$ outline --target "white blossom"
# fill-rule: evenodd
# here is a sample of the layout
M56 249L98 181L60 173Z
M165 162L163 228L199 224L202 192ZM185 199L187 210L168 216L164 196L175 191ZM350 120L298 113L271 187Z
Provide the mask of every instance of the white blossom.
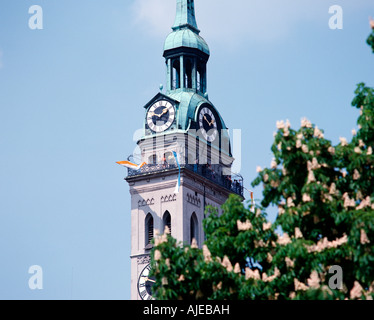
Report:
M263 178L264 182L268 182L269 178L269 175L267 174L265 174Z
M224 258L222 262L222 266L225 267L228 272L232 272L233 270L232 264L231 263L227 256L224 256Z
M290 207L294 207L295 205L293 202L293 200L290 196L287 200L287 206Z
M304 291L308 290L308 287L303 283L298 280L299 279L294 278L294 283L295 291L300 291L300 290Z
M316 181L313 171L309 171L308 178L307 184L308 182L308 184L312 182Z
M242 271L241 270L239 263L236 263L235 267L234 268L234 273L238 274Z
M305 203L310 202L312 201L312 200L309 194L303 194L303 202L307 202Z
M203 245L203 251L204 261L207 263L212 261L211 254L211 253L206 245Z
M267 260L270 264L272 262L273 258L273 257L268 251L267 256Z
M280 129L278 130L283 129L285 128L285 126L284 122L282 119L281 121L277 121L276 124L277 129Z
M266 273L263 273L262 276L262 280L265 282L270 282L274 280L274 279L280 275L280 272L278 268L276 267L275 266L274 273L272 276L267 276Z
M344 199L344 203L343 206L347 209L349 207L355 207L355 203L354 199L350 199L348 194L347 192L343 194L342 198Z
M360 285L358 281L355 281L354 284L354 286L350 292L350 299L360 299L362 295L363 289L361 285Z
M312 128L312 124L311 123L307 118L303 118L301 121L301 126L307 128Z
M238 231L246 231L252 229L252 225L250 221L248 219L247 221L243 223L239 220L238 219L237 224Z
M348 144L347 140L345 139L347 138L342 137L338 138L340 139L341 146L347 146Z
M324 137L324 135L321 130L320 131L318 127L315 127L314 133L314 137L316 137L320 139L323 139Z
M317 271L313 270L311 274L309 279L307 281L309 287L314 289L318 289L320 286L320 280Z
M328 152L332 155L335 155L335 148L331 146L328 148Z
M276 169L277 167L276 159L273 159L271 163L271 167L272 169Z
M292 260L288 257L285 258L286 266L289 268L293 268L294 266L294 264L295 260Z
M191 248L196 249L198 248L198 246L197 242L195 238L194 237L191 244Z
M309 150L308 146L304 144L303 146L302 144L302 150L304 153L308 153L309 151Z
M356 180L360 179L361 175L360 177L360 174L357 169L354 170L353 179Z
M367 235L364 229L361 229L360 232L360 243L363 244L369 244L370 242L370 240L369 240Z
M154 260L157 261L159 261L161 258L161 252L159 250L155 250L154 256Z
M246 280L251 279L260 280L261 278L258 270L252 271L250 268L246 268L245 277Z
M288 234L286 233L285 232L282 236L278 236L277 244L278 243L280 245L286 245L292 242Z
M270 222L266 223L263 223L263 231L266 231L271 229L272 223Z
M295 238L298 239L303 238L303 235L301 231L297 226L295 229Z
M335 195L336 191L336 184L334 183L332 183L329 190L329 194L331 195Z
M360 210L371 206L371 200L370 196L368 196L363 200L361 201L360 205L356 207L356 210Z

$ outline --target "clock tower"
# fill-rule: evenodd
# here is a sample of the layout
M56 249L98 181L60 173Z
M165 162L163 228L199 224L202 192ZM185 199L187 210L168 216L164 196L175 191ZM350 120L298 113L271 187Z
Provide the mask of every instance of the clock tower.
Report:
M218 110L209 99L207 92L207 64L210 54L208 45L201 36L196 22L194 4L194 0L177 0L177 11L174 25L165 42L163 56L165 58L167 78L165 92L161 89L144 107L144 119L143 134L137 143L139 154L130 156L129 161L145 163L139 170L129 169L126 180L129 184L131 197L131 300L152 299L152 281L149 277L150 252L155 234L164 232L166 226L177 241L189 244L195 239L198 245L202 247L205 237L202 223L205 216L205 207L210 206L216 207L219 211L221 206L232 192L243 197L242 177L234 175L231 171L233 161L228 130Z

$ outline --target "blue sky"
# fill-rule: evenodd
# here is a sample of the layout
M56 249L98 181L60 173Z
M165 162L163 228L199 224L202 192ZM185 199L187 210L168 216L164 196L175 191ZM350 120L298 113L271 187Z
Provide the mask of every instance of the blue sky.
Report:
M114 162L126 159L136 146L132 134L143 125L144 105L157 93L160 83L165 83L165 65L162 56L163 43L174 21L175 0L108 0L104 1L0 0L0 299L130 299L130 198L124 170ZM230 129L242 129L242 174L248 187L256 175L256 166L269 166L272 159L270 148L276 121L290 119L293 128L299 128L301 118L305 116L325 131L325 136L337 143L340 136L351 138L351 130L355 128L358 111L350 107L356 84L362 81L374 87L373 70L374 58L365 42L370 32L368 18L374 15L373 0L297 0L231 0L195 0L198 25L211 50L211 58L208 65L208 90L210 99L215 105ZM43 6L44 30L32 30L28 28L29 7L34 4ZM31 291L28 286L28 267L39 264L43 269L43 290ZM328 24L330 18L329 7L337 4L343 8L344 30L330 30ZM261 198L261 189L257 189L254 197Z

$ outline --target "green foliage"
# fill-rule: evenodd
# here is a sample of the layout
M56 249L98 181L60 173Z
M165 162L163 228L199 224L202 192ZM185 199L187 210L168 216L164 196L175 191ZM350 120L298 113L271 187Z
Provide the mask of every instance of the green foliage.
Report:
M213 208L207 209L207 217L204 221L204 230L207 238L203 249L180 244L174 239L166 235L156 239L156 245L152 252L152 267L156 282L156 299L206 300L211 299L243 299L254 300L277 299L372 299L374 295L374 133L374 90L360 83L356 91L352 106L361 110L357 123L359 128L349 143L344 137L337 146L324 137L323 131L304 118L298 130L293 130L288 122L277 122L278 129L272 147L274 158L270 168L261 169L258 176L253 182L253 186L264 185L262 207L246 208L238 196L231 196L223 206L221 215ZM343 289L329 289L329 267L338 264L343 270ZM279 207L279 213L274 224L268 223L264 209L270 206ZM374 48L374 30L367 42ZM280 236L275 230L283 230Z
M373 51L374 54L374 29L373 27L373 31L367 40L368 45L371 46L371 47Z

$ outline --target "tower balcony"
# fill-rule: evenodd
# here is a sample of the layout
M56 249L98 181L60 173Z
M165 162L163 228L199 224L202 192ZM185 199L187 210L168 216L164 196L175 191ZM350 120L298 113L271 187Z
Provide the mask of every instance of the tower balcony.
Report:
M242 176L236 174L232 174L231 176L222 175L218 175L215 171L211 169L209 165L202 165L180 164L181 170L186 169L226 189L231 192L240 196L244 198L243 180ZM175 164L166 163L164 164L151 164L145 165L139 170L128 169L128 176L127 178L150 175L152 174L165 172L173 170L178 170L178 166Z

